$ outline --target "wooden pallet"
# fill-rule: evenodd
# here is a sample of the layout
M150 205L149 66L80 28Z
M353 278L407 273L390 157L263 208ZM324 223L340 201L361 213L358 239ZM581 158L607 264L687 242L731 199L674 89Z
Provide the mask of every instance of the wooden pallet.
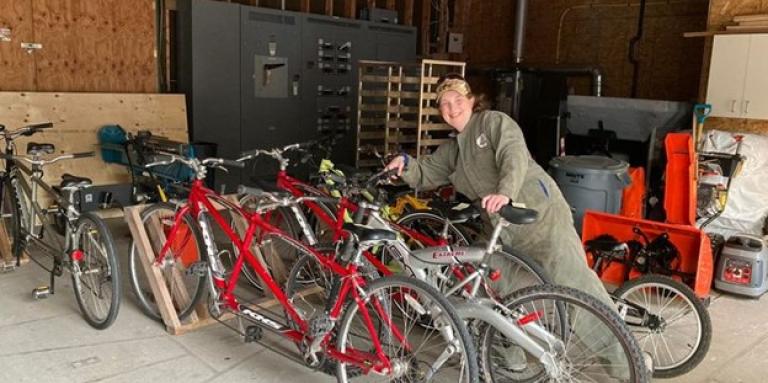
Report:
M180 290L169 291L163 274L159 268L154 265L154 253L149 234L151 230L153 238L159 242L165 242L165 237L163 231L156 219L148 221L146 226L142 224L141 213L148 205L138 205L125 208L125 218L137 249L141 265L148 280L167 331L173 335L180 335L220 321L224 321L234 318L233 314L226 313L218 318L212 318L209 313L204 299L184 321L180 320L174 308L174 300L183 304L189 302L190 298L186 291ZM279 305L279 301L269 295L252 304L253 310L257 311ZM235 228L244 231L246 223L239 219L235 224ZM264 262L262 255L257 250L254 256L261 262ZM229 201L236 202L234 194L226 197ZM173 274L172 278L181 278L181 275ZM304 296L313 291L303 291ZM217 209L221 207L214 204Z

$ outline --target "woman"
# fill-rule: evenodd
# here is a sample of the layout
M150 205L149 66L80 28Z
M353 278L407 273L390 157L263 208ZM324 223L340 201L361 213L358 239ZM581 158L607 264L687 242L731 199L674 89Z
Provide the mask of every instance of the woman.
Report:
M528 225L511 225L502 230L501 241L516 252L528 255L540 263L555 283L579 289L595 296L610 307L615 306L596 274L588 267L583 247L574 227L570 208L554 181L530 156L521 129L508 115L497 111L481 110L467 82L459 76L450 76L437 86L437 101L443 120L457 131L456 139L439 147L433 154L424 156L417 161L406 154L396 157L387 165L387 169L397 169L398 173L411 187L428 190L451 182L458 191L473 200L478 200L490 216L491 226L497 222L499 208L513 201L539 211L539 221Z

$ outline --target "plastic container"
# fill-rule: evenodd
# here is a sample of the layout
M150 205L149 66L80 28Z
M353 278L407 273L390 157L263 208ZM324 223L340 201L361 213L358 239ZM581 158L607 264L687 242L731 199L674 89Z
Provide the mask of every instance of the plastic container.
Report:
M99 129L98 134L98 138L101 149L101 153L103 160L107 163L127 164L127 160L124 147L127 139L126 131L118 125L106 125Z
M628 163L607 157L586 155L584 156L567 156L555 158L550 161L550 173L560 188L565 198L573 210L574 221L577 231L581 233L582 221L585 210L600 211L610 213L620 213L623 189L632 182L628 174Z
M701 299L709 296L712 283L714 268L712 253L709 237L702 231L694 227L686 225L676 225L644 220L634 219L621 216L591 211L587 211L584 217L582 237L583 243L604 234L608 234L623 242L637 238L632 229L638 227L652 239L665 232L669 234L669 239L680 252L679 272L695 274L694 282L690 285ZM601 277L604 282L618 286L624 284L625 266L617 262L613 262L603 273ZM630 272L630 280L642 274L636 272ZM591 267L593 259L588 259Z
M768 248L762 238L746 234L736 234L728 239L724 246L717 263L717 270L715 280L715 288L719 290L755 298L759 297L768 290Z

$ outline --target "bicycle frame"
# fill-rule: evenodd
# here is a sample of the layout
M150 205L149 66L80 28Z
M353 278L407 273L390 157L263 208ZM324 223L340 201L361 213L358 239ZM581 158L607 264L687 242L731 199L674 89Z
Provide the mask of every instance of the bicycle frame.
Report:
M159 265L165 257L178 232L184 214L192 214L203 230L203 237L209 259L215 263L217 255L208 227L206 214L211 216L239 251L229 279L225 279L222 274L213 269L213 262L210 268L214 292L218 292L217 302L225 304L228 308L247 317L256 323L297 343L306 339L309 331L309 322L300 315L295 307L262 264L250 250L250 246L256 239L260 245L265 236L254 236L257 230L269 236L277 236L303 252L313 255L326 268L332 271L342 281L339 294L330 311L331 319L336 320L340 317L346 299L350 294L359 307L365 325L372 337L375 353L351 349L343 353L333 345L329 344L332 331L324 335L322 342L328 355L344 363L352 364L367 373L371 371L382 375L391 370L391 364L384 353L370 314L365 306L364 298L361 294L366 284L364 278L357 273L357 266L353 263L343 266L336 262L335 254L326 255L292 238L278 228L273 226L263 219L259 213L246 211L241 207L224 199L213 191L205 187L200 179L195 179L192 183L188 202L176 212L173 225L162 248L155 261L155 265ZM248 306L238 302L234 293L244 262L248 263L297 325L297 330L257 313ZM214 206L211 199L240 214L248 220L248 226L243 238L239 237ZM410 348L400 330L396 328L377 299L370 300L378 314L392 331L392 333L406 348Z
M305 201L303 202L312 212L317 217L333 230L333 241L335 242L341 239L345 239L347 234L342 228L347 212L355 213L361 207L342 195L339 200L338 209L335 217L328 214L314 201ZM277 186L289 192L295 197L307 196L301 188L311 191L317 195L328 195L325 192L288 175L285 170L279 170L277 177ZM411 229L393 222L388 222L389 228L396 231L425 245L425 247L448 246L447 240L443 238L433 238L422 233L416 230ZM369 262L373 264L376 268L386 276L393 274L375 255L366 250L363 254ZM313 231L299 220L299 222L305 237L309 238L310 245L315 241Z
M53 253L57 257L67 253L71 246L71 227L70 223L79 217L79 212L74 207L73 201L74 193L70 193L69 199L66 199L49 185L42 180L42 170L28 167L17 160L7 159L5 178L9 176L12 181L12 187L22 205L20 213L21 228L27 238L32 238L47 251ZM65 212L67 220L65 235L65 245L60 249L55 249L40 239L43 227L41 225L39 231L35 232L35 227L38 222L51 229L52 225L47 216L52 210L42 208L38 202L38 188L40 188L55 201L59 208ZM32 185L23 177L19 173L27 175Z

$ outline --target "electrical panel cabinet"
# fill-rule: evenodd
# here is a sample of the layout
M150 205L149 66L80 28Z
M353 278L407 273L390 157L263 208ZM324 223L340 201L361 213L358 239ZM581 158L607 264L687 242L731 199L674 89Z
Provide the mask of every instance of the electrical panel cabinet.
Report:
M357 66L359 60L384 60L413 61L416 57L416 28L277 10L206 0L183 0L178 3L178 56L179 89L186 93L190 117L191 140L217 143L219 156L232 158L243 151L256 148L269 148L312 139L324 132L344 133L342 140L338 142L334 160L352 164L354 159L357 106ZM269 178L278 166L270 159L263 159L249 169L216 176L217 185L225 184L230 191L240 183L251 183L253 178Z

